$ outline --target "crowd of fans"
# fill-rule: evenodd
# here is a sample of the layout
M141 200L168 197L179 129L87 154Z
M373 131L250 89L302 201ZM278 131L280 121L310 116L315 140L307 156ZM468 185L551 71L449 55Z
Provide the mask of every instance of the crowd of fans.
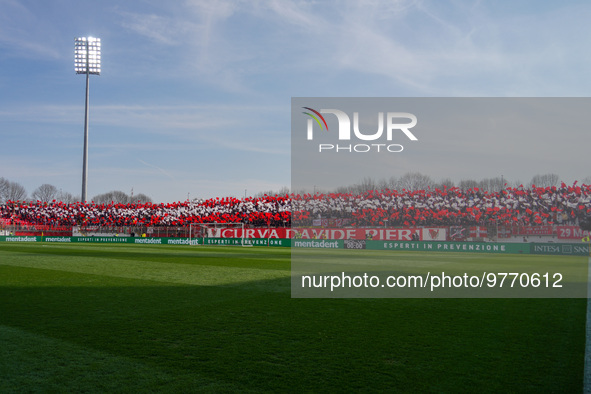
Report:
M346 224L359 227L380 226L436 226L475 225L495 223L506 225L576 224L581 220L591 217L591 185L578 186L576 182L571 187L563 184L559 187L508 187L501 191L491 192L475 188L464 190L457 187L411 191L407 190L373 190L360 195L343 193L333 194L278 195L255 198L218 198L192 202L161 203L111 204L80 203L70 204L59 202L9 202L0 206L0 218L11 221L56 226L187 226L192 223L241 222L250 227L311 226L315 219L324 218L347 219Z
M157 226L188 226L192 223L231 223L242 222L251 227L281 227L289 225L291 216L290 207L290 200L288 196L265 196L261 198L247 198L243 199L229 198L217 198L193 202L121 204L117 203L105 204L85 203L67 204L55 201L50 203L38 202L10 202L0 206L0 217L12 220L16 222L57 226L105 226L109 227L138 226L152 227Z
M307 195L293 200L293 221L302 225L308 225L316 218L350 218L349 224L356 227L377 226L442 226L465 225L483 225L494 223L509 225L577 224L583 218L591 216L591 185L578 186L576 181L571 187L562 183L560 187L525 187L509 188L495 192L484 191L477 188L464 190L457 187L411 191L406 190L398 191L394 190L370 191L361 195L345 194Z

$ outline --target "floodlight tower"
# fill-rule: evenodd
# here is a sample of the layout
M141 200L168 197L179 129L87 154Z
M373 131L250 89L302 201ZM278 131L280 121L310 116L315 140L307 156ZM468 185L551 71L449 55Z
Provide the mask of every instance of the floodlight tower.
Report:
M90 37L77 37L75 40L75 70L76 74L86 74L86 88L85 111L84 134L83 166L82 179L82 190L81 199L83 203L87 200L87 183L88 161L88 127L89 105L89 77L91 74L100 75L101 67L101 42L100 38Z

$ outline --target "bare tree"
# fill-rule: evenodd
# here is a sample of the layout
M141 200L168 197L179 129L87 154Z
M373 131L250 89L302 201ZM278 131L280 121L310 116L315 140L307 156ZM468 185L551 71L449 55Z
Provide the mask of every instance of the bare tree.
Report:
M435 184L432 179L428 176L417 172L410 172L405 174L401 177L397 183L400 189L415 190L424 190L432 186Z
M504 187L504 179L501 177L497 177L493 178L486 178L480 181L478 187L484 190L493 192L502 190Z
M9 181L6 179L2 177L0 177L0 203L4 203L6 202L6 198L8 191L9 185Z
M67 192L63 192L60 190L57 195L56 200L58 200L64 203L69 204L75 203L75 202L79 200L79 198L74 197L71 193Z
M388 183L389 189L394 190L398 189L397 188L398 183L398 179L396 177L392 176L388 179Z
M133 201L134 203L137 202L143 203L152 202L152 199L148 196L142 193L138 193L133 199L135 201Z
M364 177L364 178L358 186L358 190L360 193L364 193L368 191L375 190L377 189L377 185L375 181L375 180L370 177Z
M437 188L443 190L445 187L450 188L456 186L455 182L451 178L446 178L436 182L432 180L429 176L416 172L410 172L397 179L391 176L388 180L382 179L377 181L369 177L365 177L361 182L346 186L341 186L333 190L337 193L345 193L362 194L370 190L384 190L388 189L395 190L424 190L428 188ZM513 188L526 187L530 187L534 182L536 186L545 187L558 185L559 181L558 175L554 174L535 175L530 184L525 184L518 180L512 182L502 176L491 178L485 178L480 180L468 179L462 180L456 185L461 189L465 190L477 188L485 191L494 192L498 192L504 190L506 185ZM591 184L591 175L581 181L585 184Z
M547 187L558 186L559 178L560 177L556 174L550 173L549 174L545 174L541 175L539 174L534 176L528 186L534 185L537 187L543 187L543 188Z
M504 177L500 176L502 177L496 177L491 179L490 182L491 191L501 191L506 188L505 187L505 181Z
M5 201L11 200L12 201L26 200L27 196L26 190L23 186L16 182L9 181L4 200Z
M126 204L130 202L130 196L125 193L126 192L120 191L112 191L112 201L116 203L119 203Z
M125 192L119 191L111 191L106 193L105 193L94 196L92 199L95 203L103 203L108 204L112 202L118 204L120 203L125 204L129 203L130 198Z
M139 193L132 198L124 192L116 190L94 196L92 199L95 203L102 204L102 203L109 204L112 202L116 204L120 204L137 203L138 201L142 203L148 202L152 202L152 199L148 196L142 193Z
M44 202L49 202L55 199L59 194L58 190L55 186L48 184L43 184L33 191L32 196L33 199L38 200Z
M464 179L465 180L461 180L459 184L459 188L465 190L472 189L479 186L479 182L478 182L474 180Z
M335 193L346 194L353 193L353 186L338 186L334 191Z
M390 184L390 183L387 179L383 178L377 182L377 186L378 190L386 190L391 189Z
M253 197L257 198L261 198L265 195L272 196L278 195L279 196L283 195L290 194L290 188L286 186L282 186L278 191L271 190L260 192L254 195Z
M447 188L451 188L455 186L455 185L454 181L449 178L444 178L446 179L442 179L440 182L436 182L433 186L435 188L442 190L446 187Z

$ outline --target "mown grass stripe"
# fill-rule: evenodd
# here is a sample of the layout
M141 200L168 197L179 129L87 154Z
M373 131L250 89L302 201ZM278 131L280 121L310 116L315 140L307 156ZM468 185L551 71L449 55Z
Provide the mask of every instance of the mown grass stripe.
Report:
M233 285L264 280L287 279L282 286L267 287L267 291L277 291L286 290L289 286L288 278L290 274L289 270L284 270L243 267L232 267L216 265L216 257L199 256L193 264L144 260L139 255L126 259L117 259L92 255L82 258L76 254L35 254L14 252L5 254L0 265L57 270L69 272L161 282L166 285L171 283L208 286ZM167 259L172 259L176 256L182 257L182 251L166 254ZM260 290L265 290L260 286L255 286Z
M0 393L20 392L22 388L30 388L23 391L54 392L141 392L164 391L174 392L203 391L234 391L239 388L220 380L211 380L194 373L179 376L179 372L156 367L127 357L122 357L98 350L16 328L0 325Z
M100 391L166 391L170 375L176 382L171 391L182 392L201 391L262 392L348 392L354 391L451 392L575 392L581 390L585 342L585 299L290 299L289 278L265 279L261 267L272 266L271 271L284 272L289 265L289 253L280 261L259 261L266 254L255 248L241 249L235 260L204 265L223 268L218 275L223 276L228 268L251 270L252 278L227 285L215 285L219 279L213 275L208 285L187 284L47 269L29 268L49 259L58 266L65 253L44 252L47 248L25 245L5 248L0 244L0 325L18 331L7 334L6 341L21 341L0 369L0 382L7 382L0 391L14 392L55 391L95 392ZM188 260L175 265L173 256L164 263L158 255L171 255L166 248L158 252L140 245L107 258L108 264L133 267L137 278L153 264L160 270L165 264L174 272L193 268ZM113 357L118 361L101 370L110 371L111 365L119 365L121 370L114 383L98 389L93 379L82 380L73 375L92 373L94 352ZM82 247L73 249L70 263L93 264L100 256L97 251ZM88 352L88 358L78 370L68 362L61 368L55 368L76 349ZM129 378L138 369L149 374L150 368L158 379L144 381L139 388ZM13 373L11 359L20 359L17 376L44 375L43 379L29 384L25 378L9 380ZM28 338L27 334L55 341L56 352ZM433 257L427 254L417 253L403 257L424 265ZM76 379L76 388L59 391L57 381ZM27 267L3 264L18 254L24 256ZM216 251L204 248L185 252L207 255L204 262ZM45 367L34 368L34 357L40 357ZM507 263L501 255L496 263L502 268ZM494 264L496 260L486 257L487 264ZM25 340L18 340L19 333L25 333ZM461 255L449 254L450 261ZM56 376L47 379L47 370ZM118 382L120 389L110 390Z

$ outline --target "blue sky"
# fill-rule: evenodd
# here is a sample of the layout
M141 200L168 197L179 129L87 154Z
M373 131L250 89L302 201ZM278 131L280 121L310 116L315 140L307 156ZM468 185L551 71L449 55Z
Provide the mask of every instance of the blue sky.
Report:
M591 57L588 22L591 18L591 5L583 1L325 1L140 1L0 0L0 176L23 184L29 193L45 182L76 195L80 195L84 112L84 76L73 73L74 37L94 36L102 39L102 76L90 76L90 135L88 197L113 190L147 194L155 201L179 201L197 197L249 195L290 185L290 97L588 97L591 86L589 75ZM517 168L512 178L527 181L539 172L536 168ZM566 179L591 175L575 168L568 174L556 172ZM456 177L479 178L478 167Z

